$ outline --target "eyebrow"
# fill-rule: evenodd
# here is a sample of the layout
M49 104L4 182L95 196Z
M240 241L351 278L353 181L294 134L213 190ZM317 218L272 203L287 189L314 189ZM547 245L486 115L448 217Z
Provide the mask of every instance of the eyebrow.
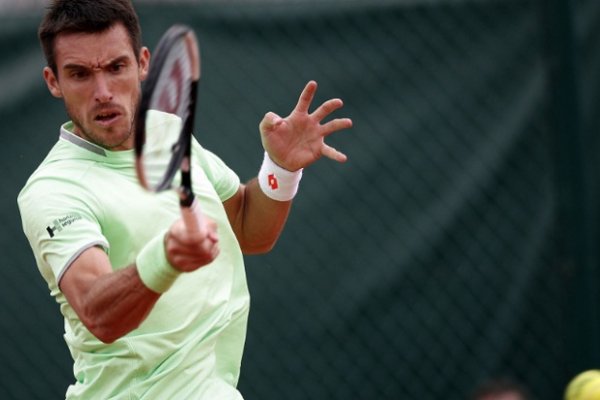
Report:
M121 62L128 62L130 57L126 55L122 55L100 66L100 68L104 68ZM69 63L69 64L64 65L62 69L65 70L89 69L94 69L95 67L90 68L90 67L85 65L73 63Z

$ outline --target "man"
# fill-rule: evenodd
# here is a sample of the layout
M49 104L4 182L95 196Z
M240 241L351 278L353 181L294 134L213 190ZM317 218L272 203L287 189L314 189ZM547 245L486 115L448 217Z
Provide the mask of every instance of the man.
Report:
M266 156L258 178L244 184L219 158L195 142L193 152L194 169L202 172L194 178L194 187L204 213L212 221L206 234L189 233L181 220L177 196L173 191L154 194L143 191L135 178L132 132L141 83L146 77L151 57L148 49L141 46L138 18L129 0L56 0L49 6L38 31L47 62L42 74L51 94L63 100L70 120L61 127L58 141L27 183L17 198L25 230L40 270L65 319L65 338L74 361L75 383L67 389L67 399L242 399L236 388L245 338L249 301L242 254L270 251L283 228L304 167L324 156L343 163L347 157L324 143L325 136L353 125L350 119L342 118L320 123L343 103L337 98L325 102L312 113L308 111L316 89L316 82L308 82L294 110L285 119L268 112L259 125ZM268 184L269 179L278 179L277 188Z

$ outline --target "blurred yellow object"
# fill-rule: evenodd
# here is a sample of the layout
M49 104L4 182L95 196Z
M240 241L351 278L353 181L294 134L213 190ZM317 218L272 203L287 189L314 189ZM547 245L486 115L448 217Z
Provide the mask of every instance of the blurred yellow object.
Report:
M581 373L574 377L567 386L564 399L567 400L600 400L600 370L589 370Z

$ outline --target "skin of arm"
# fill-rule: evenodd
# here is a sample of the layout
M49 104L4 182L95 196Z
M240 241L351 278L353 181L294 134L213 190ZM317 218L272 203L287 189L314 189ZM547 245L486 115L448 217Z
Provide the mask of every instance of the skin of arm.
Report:
M104 343L111 343L135 329L142 323L161 296L144 285L134 264L114 272L106 253L100 247L91 247L83 252L69 267L60 281L59 285L68 302L91 333ZM273 246L283 227L289 213L291 202L281 202L273 200L264 195L255 178L246 185L241 185L236 195L225 202L224 206L243 252L247 254L254 254L266 252ZM218 254L218 241L213 233L205 240L189 236L181 220L178 220L171 228L165 240L166 257L174 267L183 271L191 271L211 262ZM196 245L199 240L205 247Z
M62 277L59 285L68 302L91 333L104 343L111 343L135 329L142 323L161 296L144 285L134 264L114 272L106 253L100 247L91 247L83 252L69 267ZM243 252L247 254L263 253L271 249L282 230L290 210L291 201L281 202L273 200L264 195L255 178L245 185L241 185L236 195L225 202L224 206ZM173 266L183 271L190 271L208 263L218 255L217 238L208 239L206 244L207 250L195 248L194 239L184 236L187 231L179 219L171 229L165 240L165 246L168 259ZM207 253L201 260L197 257L198 252Z
M287 219L291 206L292 201L276 201L266 196L259 187L256 177L244 185L240 185L238 192L231 198L223 203L231 225L235 233L243 253L248 254L255 254L266 253L272 249L280 235Z
M144 320L161 295L144 286L135 263L115 272L106 253L100 247L91 247L83 252L69 267L58 285L71 306L91 333L104 343L111 343L138 327ZM216 226L213 221L209 226L209 232L201 236L188 232L180 218L171 227L164 240L167 259L173 267L183 272L188 272L199 268L213 261L219 254L218 241L216 237Z
M158 299L160 295L147 288L141 281L135 265L131 265L118 271L113 271L106 253L98 247L91 247L85 251L73 262L60 281L60 288L71 306L91 333L104 343L110 343L139 326L146 317Z

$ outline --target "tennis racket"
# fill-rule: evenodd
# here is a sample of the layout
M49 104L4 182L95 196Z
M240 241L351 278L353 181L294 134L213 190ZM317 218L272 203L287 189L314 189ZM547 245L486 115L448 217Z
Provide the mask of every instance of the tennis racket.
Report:
M174 25L166 31L159 41L155 49L147 78L143 85L136 118L134 143L136 158L136 171L141 185L150 191L159 192L173 188L175 175L180 171L180 182L177 190L179 194L182 217L188 231L206 232L206 223L195 198L192 188L191 169L191 142L194 123L197 88L200 76L200 55L196 37L192 29L184 25Z

